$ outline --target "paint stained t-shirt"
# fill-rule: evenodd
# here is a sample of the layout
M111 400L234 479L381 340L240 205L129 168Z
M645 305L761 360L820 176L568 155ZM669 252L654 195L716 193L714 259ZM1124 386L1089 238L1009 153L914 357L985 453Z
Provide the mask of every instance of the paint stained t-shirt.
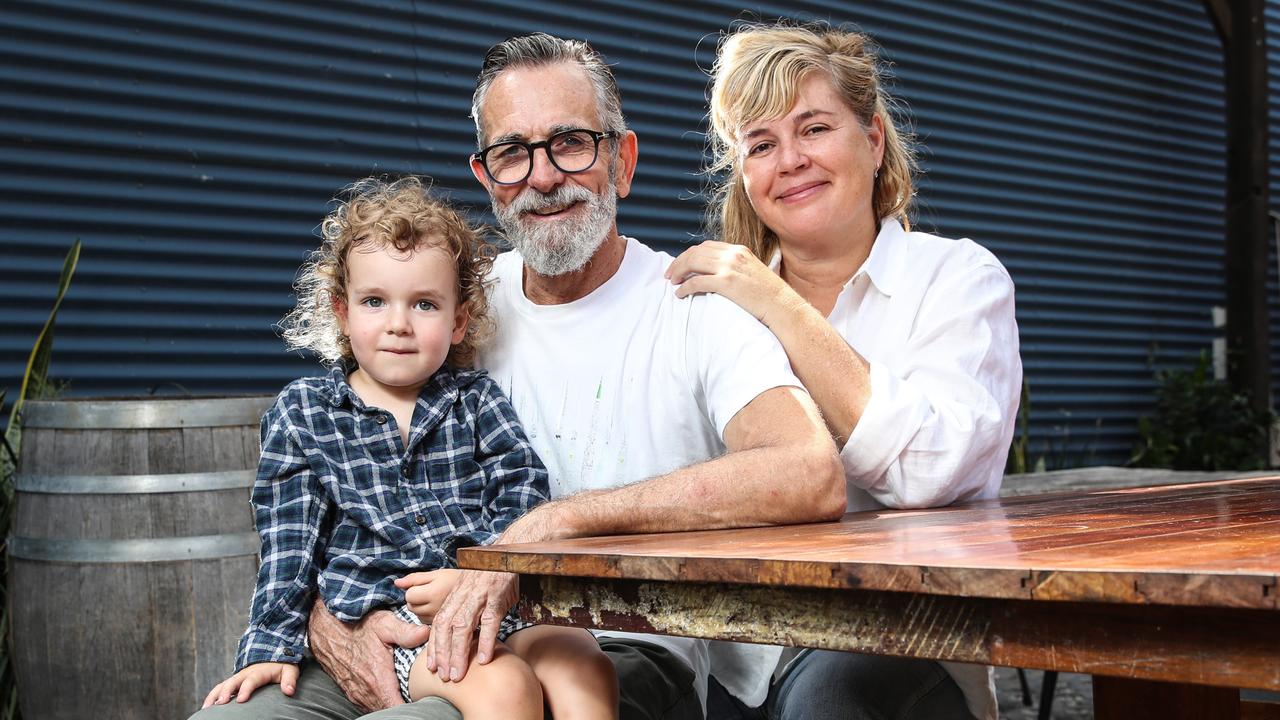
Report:
M587 489L604 489L666 473L725 453L722 435L731 417L763 391L780 386L800 386L777 339L753 317L717 294L680 299L663 273L673 259L630 238L619 271L591 295L563 305L535 305L523 295L521 261L517 253L504 253L494 265L495 284L490 296L499 332L479 361L506 393L539 455L550 470L552 499Z
M588 296L563 305L535 305L523 295L521 258L514 252L502 254L494 264L491 304L499 331L478 361L507 394L533 446L549 470L552 499L589 489L606 489L641 480L724 454L723 431L733 416L759 394L777 386L800 386L779 343L769 330L735 304L715 294L681 299L663 274L673 258L628 238L625 256L617 273ZM689 639L646 636L646 640L668 646L687 659L699 678L699 692L704 693L707 662L703 643Z

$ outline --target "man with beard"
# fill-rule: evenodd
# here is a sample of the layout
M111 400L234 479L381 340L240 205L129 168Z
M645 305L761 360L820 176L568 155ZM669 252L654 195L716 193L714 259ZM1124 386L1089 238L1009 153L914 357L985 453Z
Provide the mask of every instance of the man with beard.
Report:
M510 543L605 534L677 531L818 521L838 518L846 507L844 479L836 451L810 398L791 372L785 354L770 331L732 303L714 295L678 299L664 273L672 258L617 233L616 202L629 194L637 158L637 136L625 127L613 73L589 44L538 34L509 39L489 50L472 101L480 150L471 160L473 172L490 193L496 217L516 250L496 259L490 296L498 334L479 360L510 398L535 448L550 471L552 500L512 524L497 542ZM705 643L695 639L606 633L599 640L618 670L622 718L702 718L709 662ZM379 611L353 627L337 621L317 602L311 621L311 647L318 660L356 703L369 709L399 704L388 647L421 643L421 633ZM518 598L515 575L466 571L433 621L426 654L441 677L463 682L469 663L491 660L500 620ZM346 700L325 674L304 666L295 699L259 692L244 706L253 712L229 717L356 717L361 709ZM372 714L380 720L459 717L444 700L429 699Z

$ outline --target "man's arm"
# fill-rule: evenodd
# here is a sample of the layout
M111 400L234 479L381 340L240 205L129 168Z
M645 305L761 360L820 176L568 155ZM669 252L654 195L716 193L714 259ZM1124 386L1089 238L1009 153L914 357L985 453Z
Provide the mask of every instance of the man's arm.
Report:
M660 532L804 523L838 519L846 509L844 475L835 447L809 395L795 387L777 387L761 393L732 418L725 429L726 454L712 460L682 468L665 475L613 489L583 492L545 505L526 516L524 523L542 519L547 527L536 540L609 534Z
M660 532L814 522L838 519L847 507L843 470L832 441L810 397L797 387L777 387L761 393L732 417L725 429L724 438L729 452L720 457L660 476L614 489L584 492L542 505L512 524L497 542L503 544L605 534ZM465 570L456 587L435 617L426 650L428 666L444 678L458 680L465 676L474 628L480 626L476 662L489 662L501 619L517 598L516 575Z

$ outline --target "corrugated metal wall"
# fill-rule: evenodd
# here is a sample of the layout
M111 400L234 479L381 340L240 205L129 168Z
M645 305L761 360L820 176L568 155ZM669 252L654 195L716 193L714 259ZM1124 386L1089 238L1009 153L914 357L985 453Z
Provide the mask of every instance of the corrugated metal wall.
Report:
M467 115L472 81L485 48L509 35L537 29L591 39L616 65L628 118L640 136L641 160L635 194L621 206L622 230L660 247L675 248L699 228L700 121L715 32L740 15L740 4L716 1L692 6L626 2L195 2L61 0L0 4L0 384L12 388L50 301L61 255L76 237L85 241L82 263L58 324L54 370L76 394L269 392L315 365L284 353L270 327L290 305L290 282L334 191L371 171L427 173L458 200L481 209L485 201L465 163L474 141ZM1222 303L1223 102L1220 48L1199 0L1041 0L1025 3L888 0L874 3L776 3L752 7L763 18L788 15L857 23L877 36L897 65L897 93L911 109L926 150L920 226L951 235L967 235L994 249L1015 276L1026 368L1032 392L1033 452L1055 465L1124 461L1132 445L1136 416L1151 405L1150 355L1177 362L1209 346L1211 305Z

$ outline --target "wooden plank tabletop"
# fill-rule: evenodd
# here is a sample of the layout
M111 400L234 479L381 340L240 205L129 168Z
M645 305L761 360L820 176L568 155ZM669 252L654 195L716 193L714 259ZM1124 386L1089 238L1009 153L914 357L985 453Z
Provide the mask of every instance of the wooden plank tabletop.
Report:
M838 522L793 526L595 538L466 549L458 553L461 566L526 574L820 588L852 588L970 597L1277 610L1277 578L1280 574L1280 476L1018 497L923 511L878 511L850 514Z

